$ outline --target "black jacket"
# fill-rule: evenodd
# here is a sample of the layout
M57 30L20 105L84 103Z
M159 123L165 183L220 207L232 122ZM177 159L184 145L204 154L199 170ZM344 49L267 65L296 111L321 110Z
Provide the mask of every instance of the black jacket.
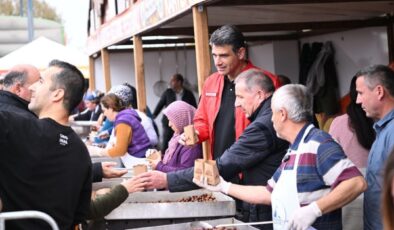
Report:
M36 119L31 119L15 113L0 110L0 196L3 201L3 211L39 210L46 213L55 219L60 229L71 229L76 224L85 221L88 213L91 197L92 176L91 161L88 151L78 135L69 127L60 124L50 118ZM49 229L49 225L34 219L6 221L6 229Z
M102 112L102 109L100 104L97 104L94 110L95 111L91 111L87 109L80 113L76 116L74 118L75 121L97 121Z
M163 108L164 106L166 107L173 102L176 101L176 95L173 89L169 88L162 94L162 95L153 113L154 118L156 118ZM197 107L196 101L194 96L192 92L191 91L184 88L184 92L181 100L195 107ZM163 118L165 117L164 115Z
M96 163L92 163L92 182L101 182L103 177L102 163L100 162L94 162Z
M227 181L242 171L245 178L243 180L245 185L265 185L280 164L282 159L285 154L288 147L288 143L278 138L274 129L271 119L272 115L271 107L271 98L269 98L260 104L258 109L254 112L250 118L252 122L244 131L240 138L216 160L220 175ZM172 192L196 189L197 187L192 181L194 168L188 169L167 174L168 188Z
M26 117L29 117L36 118L36 115L28 109L28 106L29 102L8 91L0 90L0 111L9 111L11 112L20 114Z

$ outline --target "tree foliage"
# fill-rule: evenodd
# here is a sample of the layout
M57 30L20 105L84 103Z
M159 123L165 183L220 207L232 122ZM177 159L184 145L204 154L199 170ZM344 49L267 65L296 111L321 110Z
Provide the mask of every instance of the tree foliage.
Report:
M47 3L45 1L33 0L33 5L34 17L42 18L59 22L61 22L60 16L57 14L56 10ZM0 15L11 15L18 16L22 15L27 16L27 1L29 0L23 0L22 6L23 6L22 14L21 15L20 8L21 0L0 0Z

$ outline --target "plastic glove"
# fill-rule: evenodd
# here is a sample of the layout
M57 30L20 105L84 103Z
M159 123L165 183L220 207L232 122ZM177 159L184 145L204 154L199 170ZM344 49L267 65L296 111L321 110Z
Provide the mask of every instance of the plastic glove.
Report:
M107 156L107 151L103 148L102 148L95 146L87 145L87 148L91 157L96 157Z
M322 213L316 202L312 202L312 203L306 206L302 207L295 211L289 223L289 229L294 230L305 230L309 227L314 223L316 219L322 215Z
M227 194L228 194L231 183L226 181L221 177L220 178L220 182L216 185L215 186L211 185L208 184L207 179L208 178L204 177L203 176L202 181L196 180L198 179L193 178L193 182L200 187L201 187L214 192L221 192Z

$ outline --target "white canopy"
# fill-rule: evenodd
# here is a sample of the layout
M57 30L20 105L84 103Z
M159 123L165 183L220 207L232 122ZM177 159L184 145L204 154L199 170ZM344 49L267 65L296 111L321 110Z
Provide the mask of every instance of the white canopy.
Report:
M0 73L6 72L13 66L19 64L30 64L37 67L38 69L42 70L46 68L51 60L56 59L67 62L74 65L81 70L85 77L89 77L88 70L88 56L73 48L67 47L63 45L48 39L44 37L40 37L28 44L16 50L1 58L0 59Z

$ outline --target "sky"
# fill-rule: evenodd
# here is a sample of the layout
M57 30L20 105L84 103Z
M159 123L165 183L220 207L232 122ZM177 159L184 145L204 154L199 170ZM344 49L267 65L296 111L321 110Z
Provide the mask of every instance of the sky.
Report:
M86 45L87 31L87 22L88 16L89 0L43 0L56 9L56 11L61 18L64 26L66 46L70 46L75 48L81 51L84 51Z

